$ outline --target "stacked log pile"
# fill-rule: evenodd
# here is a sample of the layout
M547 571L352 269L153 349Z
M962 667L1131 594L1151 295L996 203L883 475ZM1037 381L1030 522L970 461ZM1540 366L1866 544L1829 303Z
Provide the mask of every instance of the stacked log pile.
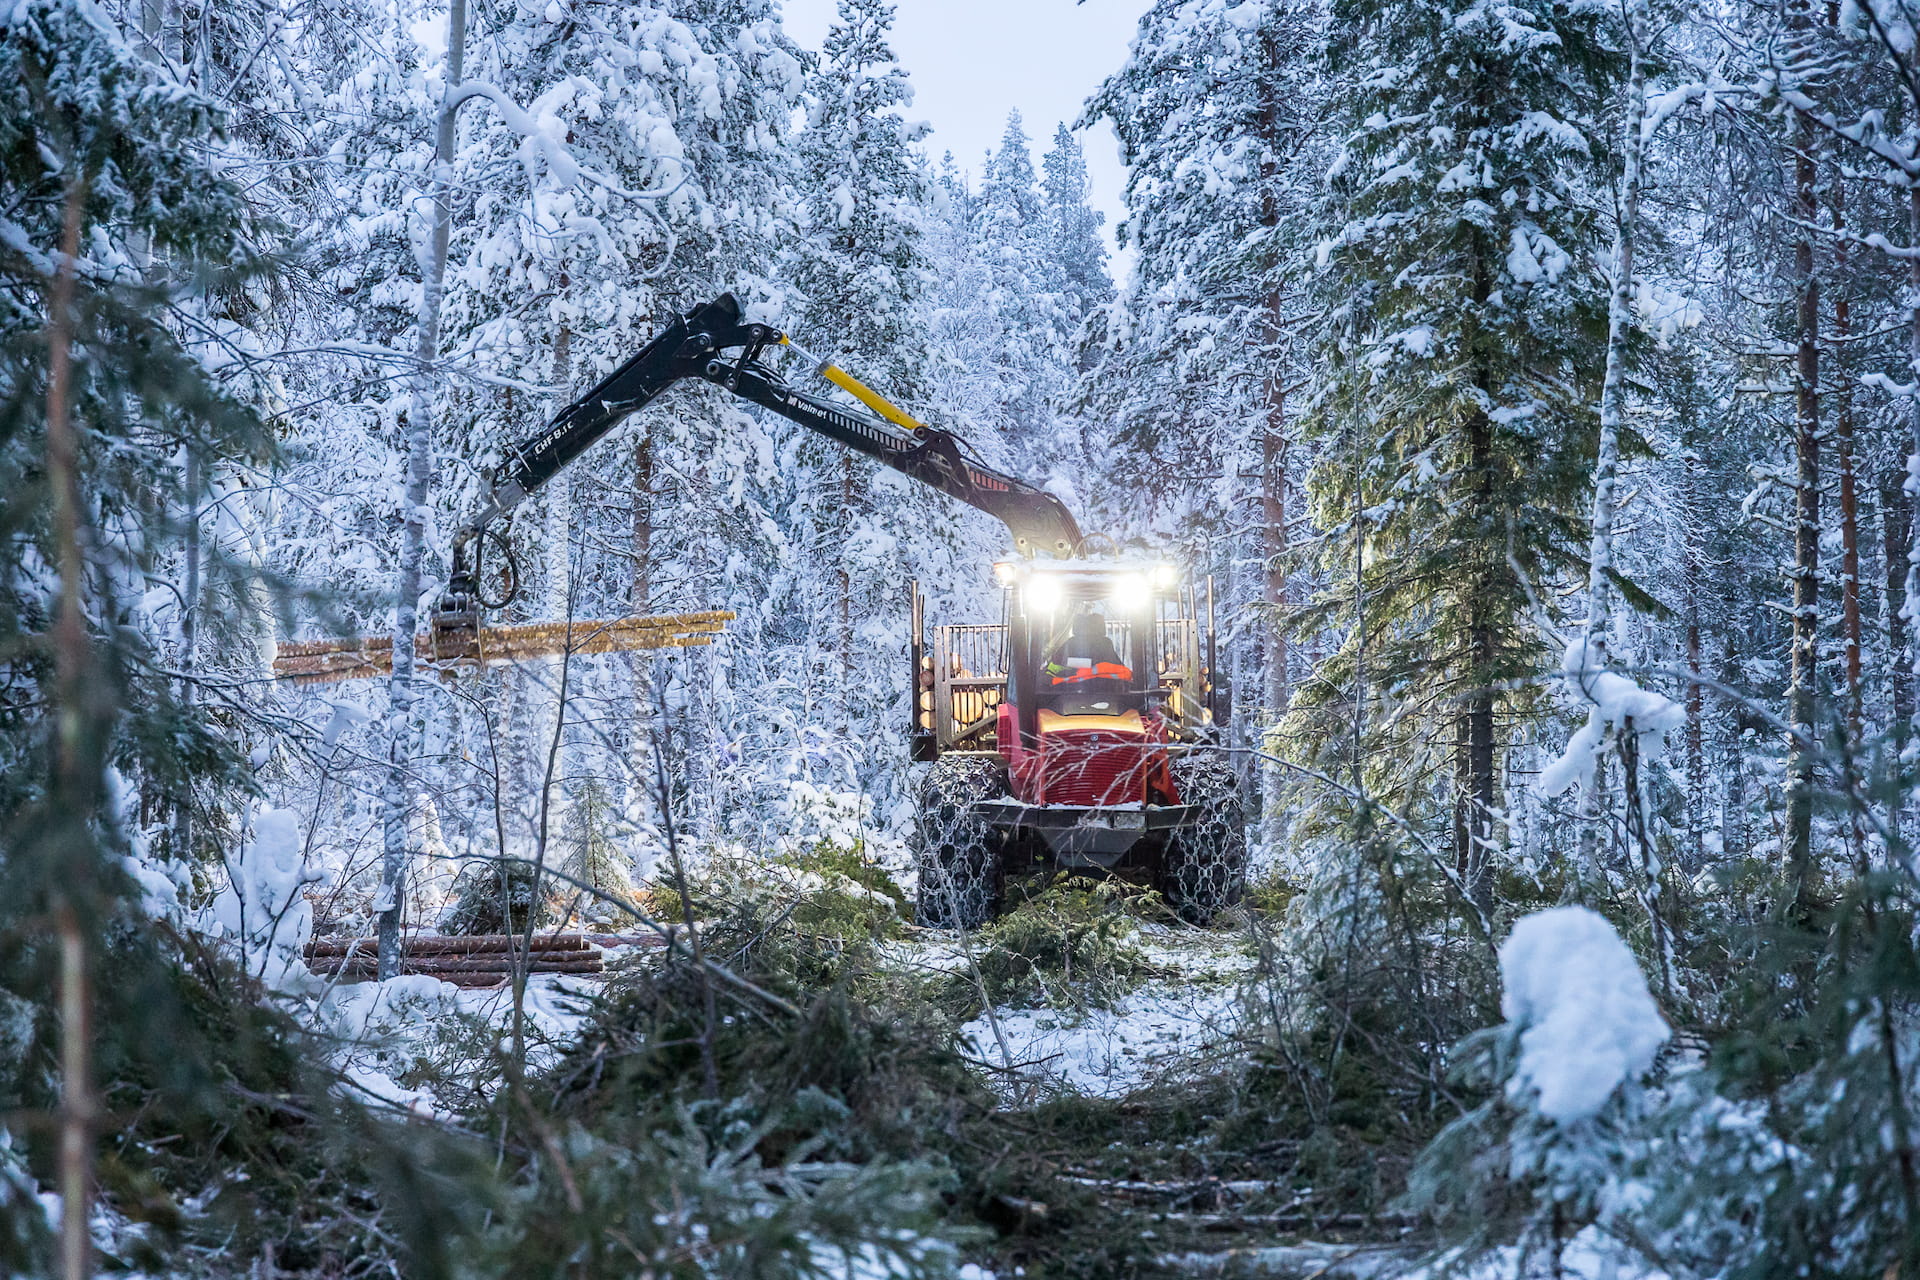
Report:
M517 960L524 960L530 973L598 974L605 971L602 950L581 933L535 934L529 951L521 952L528 941L523 935L414 936L404 939L400 970L402 974L426 974L464 988L496 987L509 982ZM320 977L345 981L370 980L377 976L377 939L369 938L322 939L308 944L303 955L310 970Z

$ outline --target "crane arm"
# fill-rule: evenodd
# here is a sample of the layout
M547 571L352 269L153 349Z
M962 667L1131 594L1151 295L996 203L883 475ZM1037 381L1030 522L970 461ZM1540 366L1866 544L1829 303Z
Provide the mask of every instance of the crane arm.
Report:
M742 321L739 303L730 292L679 317L623 365L553 417L541 431L512 448L493 476L489 496L479 512L455 534L450 583L434 619L436 633L470 633L477 628L479 607L474 561L477 544L489 528L614 428L676 383L692 377L708 381L996 518L1007 526L1021 554L1072 555L1082 536L1072 515L1055 496L969 459L954 434L920 424L835 366L822 361L818 371L874 411L869 414L798 391L758 358L770 346L792 345L778 329Z

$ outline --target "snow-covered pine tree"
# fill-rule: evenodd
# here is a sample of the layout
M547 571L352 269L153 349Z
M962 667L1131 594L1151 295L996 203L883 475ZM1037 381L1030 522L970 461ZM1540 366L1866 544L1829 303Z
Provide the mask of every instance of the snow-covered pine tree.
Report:
M1319 279L1327 379L1308 422L1321 447L1311 487L1318 522L1352 535L1327 541L1322 609L1339 614L1349 635L1316 684L1338 724L1310 714L1301 727L1340 732L1355 698L1368 705L1370 785L1397 807L1447 812L1458 887L1483 909L1490 905L1507 741L1534 708L1547 650L1535 613L1564 575L1580 571L1606 298L1591 268L1604 244L1588 197L1608 141L1601 121L1621 62L1597 11L1521 4L1345 0L1332 6L1333 109L1345 142L1333 169Z

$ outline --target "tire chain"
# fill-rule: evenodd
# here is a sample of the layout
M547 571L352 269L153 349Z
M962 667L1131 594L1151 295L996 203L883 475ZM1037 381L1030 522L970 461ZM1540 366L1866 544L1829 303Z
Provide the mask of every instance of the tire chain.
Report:
M987 923L995 913L1001 876L993 829L969 811L976 802L1005 794L1005 771L997 759L948 755L936 761L919 786L915 846L919 880L916 914L919 923L933 927L972 929Z
M1229 762L1216 755L1189 754L1175 759L1171 764L1175 785L1183 802L1201 808L1199 822L1171 833L1165 850L1157 886L1168 903L1185 919L1200 926L1209 923L1218 912L1239 902L1244 891L1248 858L1243 800L1237 775Z

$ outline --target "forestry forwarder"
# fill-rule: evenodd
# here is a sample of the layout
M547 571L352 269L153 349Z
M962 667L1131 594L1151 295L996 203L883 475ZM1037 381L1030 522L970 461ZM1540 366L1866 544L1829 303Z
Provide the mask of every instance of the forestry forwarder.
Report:
M1240 897L1246 862L1243 810L1236 777L1219 753L1191 749L1214 735L1213 632L1209 581L1204 645L1194 585L1170 566L1081 558L1083 535L1058 498L974 460L954 434L921 424L827 360L815 371L871 410L871 415L800 392L760 358L772 348L806 353L773 327L742 321L738 300L725 294L677 319L635 356L558 414L538 434L507 452L482 511L454 536L451 582L434 616L434 648L459 654L476 646L482 608L502 608L517 591L509 556L499 599L481 598L479 552L487 539L506 545L491 526L625 419L682 379L709 381L1004 522L1022 559L994 566L1005 591L1003 622L936 627L929 648L919 584L912 584L912 759L932 763L919 788L919 917L925 924L971 929L998 911L1005 875L1032 870L1103 869L1152 884L1187 918L1202 922Z

